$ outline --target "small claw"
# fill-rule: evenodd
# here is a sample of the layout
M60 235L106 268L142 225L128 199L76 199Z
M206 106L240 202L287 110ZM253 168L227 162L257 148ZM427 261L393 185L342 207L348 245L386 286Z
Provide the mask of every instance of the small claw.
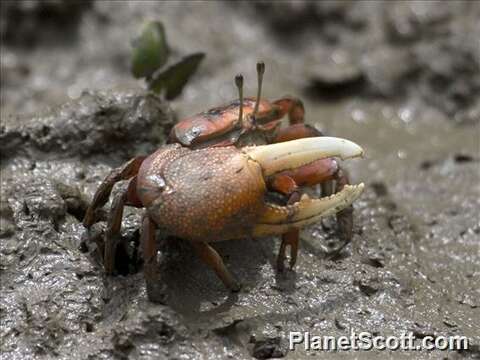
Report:
M360 195L364 188L364 183L356 185L347 185L339 192L326 198L314 199L303 197L298 202L291 205L284 206L280 206L269 204L266 205L266 211L260 219L254 229L254 236L262 236L278 234L282 234L292 229L298 229L316 222L321 218L332 215L344 209L352 204Z
M331 157L338 157L342 159L363 156L363 149L358 145L348 140L334 137L312 137L274 144L243 148L243 152L260 164L263 170L264 176L268 176L286 170L293 169L320 159Z

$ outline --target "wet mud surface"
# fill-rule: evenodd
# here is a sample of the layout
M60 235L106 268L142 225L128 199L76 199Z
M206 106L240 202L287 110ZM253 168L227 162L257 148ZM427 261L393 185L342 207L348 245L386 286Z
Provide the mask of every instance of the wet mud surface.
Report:
M27 11L33 24L23 24L16 34L2 18L1 85L1 153L0 252L1 256L0 347L3 359L56 358L81 359L189 359L312 358L362 358L467 359L480 358L480 206L479 25L480 9L477 2L399 2L392 3L342 2L262 4L119 2L93 2L75 9L75 32L55 37L64 24L53 19L64 16L62 8L48 8L47 24L41 9L9 9L10 16ZM365 181L366 191L355 205L354 241L334 260L328 254L338 243L334 222L329 219L303 230L296 270L279 276L274 270L279 239L247 239L214 244L243 288L232 295L199 260L187 243L157 234L161 247L164 305L148 302L140 264L131 261L122 268L123 275L106 277L92 248L83 243L84 230L80 221L97 186L107 173L136 154L149 153L165 142L165 135L177 119L236 98L233 75L244 72L247 95L256 92L255 61L266 61L265 96L272 99L291 93L304 99L308 122L328 134L352 139L366 149L366 159L344 162L354 182ZM143 91L128 71L129 40L146 17L163 20L173 48L207 52L207 58L180 98L169 104ZM416 336L463 335L470 337L470 351L322 352L288 351L288 331L308 331L316 335L349 335L349 328L389 336L411 330ZM125 214L122 235L135 250L141 211L129 209ZM48 36L31 32L43 25Z

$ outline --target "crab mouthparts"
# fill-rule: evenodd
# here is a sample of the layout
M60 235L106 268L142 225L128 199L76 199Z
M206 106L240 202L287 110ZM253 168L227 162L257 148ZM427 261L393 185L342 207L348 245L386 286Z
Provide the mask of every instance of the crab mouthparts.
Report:
M294 169L320 159L332 157L337 157L343 160L363 156L363 149L358 145L348 140L332 137L312 137L275 144L244 148L243 151L252 159L260 164L265 177L287 170ZM296 203L285 206L280 206L272 204L266 204L266 209L254 229L254 236L262 236L276 234L282 234L294 228L300 228L317 222L320 218L333 215L351 205L360 195L364 188L364 183L356 185L347 185L339 192L331 196L317 199L312 199L305 195Z

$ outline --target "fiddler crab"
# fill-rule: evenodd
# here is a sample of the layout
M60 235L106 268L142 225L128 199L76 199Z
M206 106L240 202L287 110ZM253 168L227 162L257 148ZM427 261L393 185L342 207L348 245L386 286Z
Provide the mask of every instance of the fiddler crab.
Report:
M100 185L82 223L89 230L97 220L95 214L107 201L115 183L129 179L129 185L113 199L101 248L106 274L113 274L115 267L115 255L118 244L124 205L146 209L142 222L140 240L144 261L144 270L148 294L151 299L155 297L148 289L154 289L158 276L157 244L155 238L156 227L176 237L188 240L201 258L218 276L227 288L236 292L241 288L228 270L220 256L210 243L224 240L281 235L282 239L277 260L278 271L285 270L286 248L290 248L289 267L293 269L297 258L300 228L317 222L322 218L336 214L339 234L345 245L351 240L353 223L352 203L362 194L364 184L350 185L346 173L334 158L346 159L363 156L363 149L351 141L333 137L324 137L322 133L304 123L304 107L299 99L287 97L271 102L260 98L265 65L261 62L257 63L258 82L257 98L243 98L243 75L234 77L240 98L227 105L211 109L181 121L174 126L170 134L169 143L150 155L135 157L122 166L113 170ZM323 198L313 198L301 193L302 188L321 184ZM271 193L281 194L284 203L269 200ZM280 121L287 114L290 126L281 128Z

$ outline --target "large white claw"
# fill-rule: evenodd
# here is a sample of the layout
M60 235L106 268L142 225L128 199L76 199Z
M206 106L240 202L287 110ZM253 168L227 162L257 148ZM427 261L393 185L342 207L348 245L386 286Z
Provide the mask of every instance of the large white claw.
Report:
M278 234L282 234L292 229L299 229L303 227L317 222L320 218L332 215L344 209L352 204L360 195L364 188L364 183L356 185L347 185L339 192L329 197L317 199L313 199L306 197L302 197L300 201L291 205L284 206L268 205L265 212L258 222L254 229L254 236L262 236Z
M363 150L360 146L349 140L333 137L312 137L274 144L243 148L243 151L251 158L260 164L263 170L264 176L268 176L279 172L285 170L293 169L320 159L331 157L338 157L344 159L363 156Z

